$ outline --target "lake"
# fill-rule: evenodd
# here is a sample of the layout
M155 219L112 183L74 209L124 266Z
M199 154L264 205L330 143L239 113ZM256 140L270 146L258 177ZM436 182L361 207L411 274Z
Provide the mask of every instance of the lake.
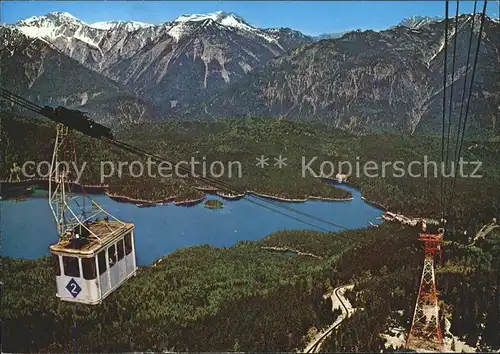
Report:
M207 209L201 203L191 207L176 206L172 204L147 208L139 208L132 204L116 202L105 195L95 195L91 197L106 210L119 219L136 224L135 238L137 261L139 265L149 265L159 258L178 249L195 245L206 244L216 247L231 246L242 240L257 240L281 229L314 229L313 227L255 204L250 199L328 230L339 231L336 227L317 221L247 196L239 200L229 201L213 196L208 197L223 201L224 205L222 209ZM39 197L17 202L8 200L0 201L0 234L2 238L2 256L33 259L49 254L48 246L57 242L56 226L46 198ZM377 218L382 214L382 210L364 202L359 191L346 185L336 185L353 193L354 200L350 201L308 201L300 203L273 202L313 215L318 218L352 229L367 227L372 223L379 224L383 221Z

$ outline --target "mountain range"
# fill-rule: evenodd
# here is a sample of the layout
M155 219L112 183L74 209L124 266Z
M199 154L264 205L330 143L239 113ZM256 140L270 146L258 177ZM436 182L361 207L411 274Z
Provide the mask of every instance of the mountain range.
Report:
M0 65L2 85L40 104L63 105L88 111L93 118L105 122L135 122L174 118L206 119L211 117L280 116L321 120L354 132L387 131L414 132L439 129L442 92L444 25L441 19L416 16L402 21L399 25L382 31L357 31L310 36L289 28L256 28L236 14L223 12L180 16L175 20L156 25L130 21L113 21L88 24L67 13L57 12L0 26ZM498 134L497 112L500 105L499 83L499 22L486 18L471 104L471 129L478 132L489 131ZM451 23L449 43L457 42L455 76L448 75L448 85L455 82L452 103L454 111L459 111L468 49L471 16L462 15L457 28ZM448 73L453 64L449 54Z

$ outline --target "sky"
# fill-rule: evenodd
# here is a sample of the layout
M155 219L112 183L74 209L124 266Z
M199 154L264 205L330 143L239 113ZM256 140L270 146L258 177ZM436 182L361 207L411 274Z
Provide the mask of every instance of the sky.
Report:
M206 13L220 11L236 13L248 23L261 28L278 27L289 27L309 35L340 32L348 30L365 29L381 30L397 24L405 18L415 15L445 17L445 1L275 1L222 1L71 1L1 1L0 21L9 24L28 17L45 15L50 12L61 11L68 12L87 23L114 20L130 20L156 24L173 20L183 14ZM492 17L498 17L498 1L489 1L487 14ZM473 1L460 1L460 13L472 13ZM450 17L455 13L455 2L450 1ZM483 1L478 4L478 13L482 8Z

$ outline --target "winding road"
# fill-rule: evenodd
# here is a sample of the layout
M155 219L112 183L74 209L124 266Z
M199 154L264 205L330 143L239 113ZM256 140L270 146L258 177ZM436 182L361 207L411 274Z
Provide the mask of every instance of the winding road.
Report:
M346 285L335 288L331 293L330 296L332 300L332 311L337 308L340 307L343 315L339 315L333 324L329 326L326 330L317 334L315 339L304 349L303 353L317 353L319 350L321 345L326 338L335 330L339 327L344 320L349 317L353 310L349 303L343 296L341 293L345 291L345 289L352 289L353 285ZM340 306L335 306L335 304L339 304Z

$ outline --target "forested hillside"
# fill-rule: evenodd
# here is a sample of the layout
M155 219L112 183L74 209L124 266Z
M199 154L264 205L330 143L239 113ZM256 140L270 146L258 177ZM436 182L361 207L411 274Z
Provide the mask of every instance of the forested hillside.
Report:
M161 124L130 124L114 129L118 138L164 157L174 165L180 161L189 161L193 158L201 163L204 157L208 165L214 161L222 161L226 166L235 161L241 163L241 178L233 167L232 176L227 173L218 179L233 185L240 191L250 190L278 197L304 199L310 196L337 198L349 198L351 193L326 184L313 176L322 174L335 179L337 172L348 173L348 168L338 164L346 161L353 167L347 182L360 187L364 198L384 206L389 210L411 216L440 217L441 140L435 137L382 134L358 136L317 123L267 119L235 119L213 122L184 122L172 121ZM457 176L451 216L458 228L473 231L500 214L500 171L498 163L500 159L500 141L465 141L461 156L467 162L479 161L481 164L475 174L478 178L469 177L478 167L471 164L463 166L464 177ZM1 120L5 142L1 175L6 179L13 162L50 160L55 126L40 119L15 118L4 113ZM145 200L160 200L175 196L179 200L198 198L204 194L193 188L207 183L180 178L132 178L126 168L121 179L116 174L106 180L112 193ZM135 161L137 157L77 134L77 150L80 161L88 162L82 181L88 183L99 183L100 162ZM256 166L256 157L266 156L271 167L263 168ZM287 166L281 169L273 166L278 155L285 157ZM379 169L365 171L364 167L375 162ZM393 167L397 161L402 162L403 174ZM26 146L21 151L15 146ZM200 166L195 170L201 175ZM410 169L409 163L416 162ZM390 163L383 168L383 162ZM234 190L225 190L234 194Z
M417 290L423 255L422 247L416 240L417 229L405 228L395 225L383 225L382 227L323 234L312 231L282 231L256 242L242 242L231 248L193 247L177 251L165 257L156 266L140 268L137 276L130 280L98 306L77 306L77 345L80 352L169 350L186 351L289 351L306 347L311 327L321 329L334 321L330 303L322 297L329 287L354 283L353 292L348 295L354 306L360 308L323 346L324 351L378 351L385 346L379 334L384 333L391 317L408 330ZM52 266L49 259L21 260L2 258L2 277L4 285L2 300L2 334L3 350L13 352L43 351L66 352L73 349L73 305L56 300ZM452 322L451 331L473 345L478 341L481 349L500 348L497 333L499 317L499 270L500 232L475 245L467 246L450 242L445 245L444 262L438 269L437 280L444 317ZM287 245L298 250L320 255L322 259L292 255L260 249L260 246Z
M404 134L440 132L441 126L444 63L446 58L448 71L447 96L453 90L453 97L447 97L451 102L452 122L458 122L462 103L469 92L471 63L467 71L467 58L472 19L470 15L460 15L456 26L454 21L448 20L449 45L446 57L444 47L445 21L430 22L416 29L400 26L380 31L354 31L343 34L340 38L325 40L301 46L274 59L214 96L209 100L187 110L186 115L202 119L224 117L284 117L292 119L300 118L326 122L336 127L359 133L392 132ZM500 134L497 113L500 102L498 49L500 44L498 22L486 16L468 115L468 133L477 137L496 136ZM472 50L478 45L479 15L475 20ZM456 55L452 55L452 43L457 42ZM467 74L467 91L462 92ZM452 80L451 69L452 63L455 70Z
M312 325L320 328L332 322L331 304L322 297L331 281L331 266L346 248L353 246L350 239L364 241L373 237L372 232L383 236L381 231L364 229L346 232L349 238L339 237L334 247L328 247L328 257L323 261L308 257L296 257L260 249L260 242L241 242L231 248L215 248L200 246L179 250L165 257L155 266L140 268L137 275L108 297L101 306L78 306L78 350L84 352L123 351L161 351L170 349L200 351L256 350L261 351L289 350L303 346L307 332ZM36 261L2 258L2 277L4 284L2 300L3 350L8 351L71 351L73 305L59 301L55 296L55 287L51 262L47 257ZM310 235L310 231L294 231L297 237ZM328 234L332 238L336 238L336 234Z
M1 352L86 353L121 352L301 352L342 313L331 290L345 286L352 288L344 294L355 309L321 345L322 352L399 352L410 328L425 254L418 237L422 227L388 221L360 229L331 232L304 230L281 230L256 241L233 241L232 232L244 239L240 226L229 229L228 247L211 247L216 232L200 224L218 212L239 223L223 198L239 198L244 194L300 203L309 199L333 200L340 205L359 195L338 187L340 182L359 189L365 201L403 218L448 218L440 255L434 260L442 333L453 352L456 340L482 352L500 352L500 106L499 21L486 16L462 14L454 19L413 17L385 30L359 30L312 37L287 27L260 29L233 13L185 14L162 24L116 21L88 24L63 11L21 20L15 24L0 24L0 86L38 104L79 109L112 129L115 138L166 159L172 176L160 176L158 165L107 143L72 131L78 166L85 170L78 184L97 186L113 199L137 204L126 206L138 227L138 214L163 210L138 208L165 203L166 211L200 202L210 193L220 195L194 210L205 213L189 221L180 217L173 221L183 244L197 245L179 249L144 267L106 297L102 304L92 306L63 302L56 297L55 269L51 257L27 260L0 256ZM23 208L48 182L37 180L13 181L9 178L47 177L47 164L36 174L15 176L15 166L52 160L57 125L2 98L0 106L0 210L7 202L21 222L27 217ZM450 106L450 146L444 146L441 134L443 96ZM462 151L455 151L456 128L462 108L468 112ZM147 225L176 248L167 218L158 214L164 226ZM260 220L243 208L247 221L274 227L276 208ZM296 212L310 220L320 202L311 202ZM468 59L469 46L479 54L471 84L472 55ZM16 233L5 235L2 226L0 237L19 244ZM178 163L200 177L179 175ZM131 163L138 162L148 169L138 173ZM184 223L199 227L189 236ZM469 85L472 89L470 103L464 104ZM456 166L443 167L444 156ZM118 247L116 256L121 260L124 247ZM224 183L213 190L213 180Z
M418 287L423 259L421 248L414 235L399 239L388 233L385 239L375 242L369 247L348 251L339 264L337 274L340 283L354 280L355 286L350 297L354 307L363 308L346 321L335 334L327 341L322 349L327 352L336 351L346 352L353 351L378 351L384 348L383 340L376 334L388 332L390 318L404 328L409 329ZM437 265L436 275L441 311L441 327L445 329L445 319L451 322L450 332L460 337L469 345L483 351L499 350L500 346L498 331L500 327L500 268L498 260L500 256L500 231L495 231L476 245L465 245L447 241L444 246L443 262Z
M47 105L55 106L62 105L69 108L76 108L88 110L90 116L96 120L108 123L112 121L116 123L127 121L141 122L155 119L157 114L150 104L135 95L132 90L84 66L77 61L60 52L55 46L42 39L28 37L16 29L11 28L0 25L0 70L2 74L0 78L1 87L22 96L32 102L42 106ZM19 106L13 106L2 98L0 106L3 110L18 112Z
M274 234L258 242L241 242L235 247L214 249L207 246L192 247L170 254L156 266L141 268L137 275L99 307L78 307L78 345L81 351L188 350L210 351L219 350L285 351L306 347L313 326L318 329L334 322L330 304L322 297L330 287L355 282L354 292L350 296L354 305L366 309L355 313L324 346L324 350L379 350L385 345L379 335L385 331L389 317L396 318L406 329L416 294L422 258L421 246L416 241L417 230L391 225L381 227L327 234L310 231L285 231ZM426 155L439 161L439 140L427 137L404 137L386 134L359 137L320 125L302 122L251 119L214 122L171 122L160 125L130 125L115 132L118 138L169 157L173 161L189 158L195 152L210 159L242 160L249 173L243 179L226 180L241 187L286 196L322 195L326 189L336 190L312 176L308 182L288 183L293 178L301 182L301 156L338 161L412 161ZM438 285L442 294L444 314L452 323L452 332L474 345L478 338L482 348L495 347L498 318L498 232L470 247L470 240L481 225L498 216L499 143L467 141L464 158L483 161L482 179L457 181L454 209L457 233L450 233L445 250L445 261L438 271ZM38 351L61 352L72 350L72 306L56 300L51 263L48 258L35 261L5 259L2 263L3 294L2 298L3 344L6 351ZM385 204L389 209L413 215L435 215L439 210L439 178L354 177L347 179L359 187L367 199ZM5 114L2 118L2 175L6 175L13 162L49 159L52 151L54 125L43 120L18 118ZM185 197L200 192L193 188L192 180L168 179L161 185L154 179L142 179L109 180L111 191L147 198L159 198L175 194ZM80 158L90 163L89 172L84 178L89 183L96 181L100 160L133 161L133 157L82 136L76 143ZM263 170L253 167L255 156L286 154L291 170ZM289 255L263 250L259 246L282 246L314 254L322 258ZM403 315L395 315L396 310L403 310Z
M121 22L116 22L94 26L64 12L55 12L22 20L13 25L0 25L2 73L14 92L40 104L61 103L74 107L86 105L98 120L124 121L116 104L104 104L102 98L112 98L118 91L123 99L119 106L127 106L134 100L138 119L144 111L165 121L173 118L209 120L234 117L263 117L301 119L326 122L338 128L357 133L393 132L404 134L440 132L441 124L444 59L448 66L447 93L451 95L452 120L456 122L467 91L463 92L464 82L471 72L475 49L479 41L480 15L461 14L456 21L437 18L408 19L399 25L382 30L347 31L313 38L293 29L281 27L264 29L253 26L236 14L219 11L214 13L179 16L176 20L155 25ZM499 136L497 113L500 102L499 89L499 21L485 16L468 117L468 134L478 138ZM449 47L443 46L447 27ZM474 23L472 41L468 40Z

